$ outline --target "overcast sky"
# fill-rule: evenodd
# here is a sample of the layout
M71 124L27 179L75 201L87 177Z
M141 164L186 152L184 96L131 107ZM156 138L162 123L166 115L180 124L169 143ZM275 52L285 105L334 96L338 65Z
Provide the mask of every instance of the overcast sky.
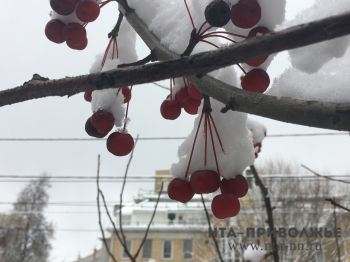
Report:
M107 35L117 19L117 5L113 2L103 9L97 21L87 26L89 45L84 51L73 51L64 45L56 45L47 40L44 33L45 26L49 19L50 8L47 0L20 1L4 1L0 10L1 32L0 64L1 80L0 90L16 87L29 80L35 72L51 79L87 74L96 54L103 52L108 42ZM42 142L18 141L0 141L0 175L11 175L32 176L47 172L53 176L95 176L97 167L97 155L101 153L101 176L123 176L128 157L118 158L108 153L104 141ZM84 130L86 119L91 116L90 104L83 99L83 94L71 97L38 99L0 108L0 138L89 138ZM94 183L71 182L61 183L53 182L50 191L50 202L89 202L93 205L89 207L49 205L46 218L55 224L57 229L50 260L54 262L70 261L77 258L78 253L85 256L92 252L94 247L100 247L95 201L96 197L96 187ZM317 171L329 174L348 174L350 169L348 150L350 143L349 135L335 135L337 136L289 137L276 138L270 136L263 141L262 151L256 163L262 163L267 159L283 158L297 161ZM194 117L183 114L175 121L166 121L160 116L159 107L169 92L152 84L134 86L129 115L131 119L129 126L130 135L144 137L184 137L192 130ZM177 148L182 140L153 140L138 142L132 164L129 171L129 176L154 176L155 170L169 169L171 164L177 161ZM266 126L269 135L289 134L334 133L335 131L318 129L282 123L258 117L254 117ZM0 212L9 212L13 206L2 203L15 201L18 193L24 186L24 182L4 182L0 177ZM102 183L102 188L111 206L119 200L120 182ZM287 19L291 19L299 11L312 3L312 0L289 0L287 7ZM153 189L153 182L128 182L124 198L130 201L139 188ZM271 76L279 75L288 64L287 54L278 55L269 70ZM137 47L140 58L145 56L149 53L142 42L138 40ZM91 232L75 232L70 230L96 230ZM105 216L103 222L105 226L109 225Z

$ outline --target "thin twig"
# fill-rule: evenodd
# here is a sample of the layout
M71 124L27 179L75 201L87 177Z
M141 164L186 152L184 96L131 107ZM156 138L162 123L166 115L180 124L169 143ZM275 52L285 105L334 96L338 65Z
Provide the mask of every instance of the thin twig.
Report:
M123 13L121 12L119 12L118 20L115 26L112 30L108 35L108 38L112 38L110 37L116 38L118 36L121 23L124 17Z
M117 67L120 68L124 68L132 66L137 66L144 65L149 62L153 62L156 61L155 58L155 56L153 52L152 51L149 55L142 59L132 63L127 63L118 65Z
M268 190L263 183L258 174L253 164L252 166L251 164L250 169L261 191L262 195L264 199L266 210L268 218L267 222L271 231L274 230L273 209L271 205L271 203ZM279 262L279 258L278 249L274 248L272 252L273 252L273 256L274 262ZM277 247L277 240L275 234L271 234L271 242L273 247Z
M124 250L126 246L123 242L118 232L114 222L109 212L106 201L105 200L104 194L103 194L102 190L99 190L100 194L102 197L102 198L106 212L109 218L109 219L113 226L114 231L117 237L121 244L124 248Z
M211 228L211 223L208 211L207 211L204 200L202 193L201 195L201 200L203 205L207 220L209 228L210 230ZM216 250L218 254L219 258L221 262L224 262L223 257L222 259L221 253L216 239L214 235L215 234L212 234L212 238L214 242Z
M325 200L330 202L333 206L338 207L347 211L350 212L350 209L347 208L337 203L332 199L328 198L329 199L325 199Z
M139 248L134 256L134 259L136 259L146 239L149 231L149 229L153 221L154 217L156 213L157 208L160 198L161 195L163 190L163 186L164 182L161 183L161 188L159 192L156 204L151 218L148 224L147 229L145 233L144 237L139 247Z
M320 177L330 180L338 182L347 183L345 184L350 184L350 182L345 180L335 179L331 177L327 176L324 176L317 173L304 165L301 165L301 166L309 171L315 175L319 177Z
M338 239L336 234L334 234L335 239L336 243L337 253L338 258L338 262L341 262L340 255L340 251L339 246ZM333 215L334 219L334 228L335 230L337 226L336 211L336 205L334 205ZM333 201L334 203L334 200Z
M119 226L123 242L125 243L125 247L126 247L126 241L125 236L122 225L122 210L123 194L126 182L126 180L130 164L133 157L134 150L136 146L139 136L138 134L135 140L134 146L130 154L129 160L127 164L124 176L122 187L120 195L119 212ZM128 249L127 248L124 248L125 251L130 259L133 260L133 258Z
M118 262L117 261L114 256L110 251L110 249L106 240L104 232L101 221L101 217L100 202L99 198L100 194L99 180L100 170L100 155L98 155L98 159L97 174L97 181L96 179L97 187L97 198L98 216L98 221L101 233L102 233L102 239L105 246L107 252L114 262Z

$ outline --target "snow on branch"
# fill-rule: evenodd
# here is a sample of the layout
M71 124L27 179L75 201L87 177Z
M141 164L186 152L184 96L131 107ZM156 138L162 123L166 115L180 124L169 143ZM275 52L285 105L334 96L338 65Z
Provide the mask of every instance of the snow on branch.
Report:
M51 96L70 96L81 92L146 83L177 77L185 76L199 88L202 92L227 105L228 109L249 113L281 121L310 126L338 130L350 131L350 103L342 104L312 101L306 101L284 97L280 98L248 92L224 83L205 74L214 70L253 59L261 56L308 45L350 34L350 14L348 13L297 26L278 32L273 32L257 38L247 40L232 46L181 58L164 47L131 8L120 6L120 11L124 13L127 20L145 42L158 60L163 61L142 66L118 69L105 72L74 77L68 77L57 80L50 80L40 77L35 77L21 86L0 92L0 107L33 99Z

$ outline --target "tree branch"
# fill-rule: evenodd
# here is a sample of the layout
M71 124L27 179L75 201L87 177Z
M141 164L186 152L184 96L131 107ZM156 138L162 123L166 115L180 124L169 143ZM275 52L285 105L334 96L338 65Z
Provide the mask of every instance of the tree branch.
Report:
M206 216L209 228L210 230L211 228L211 223L208 211L207 211L204 200L202 193L201 195L201 199L203 206ZM212 233L212 238L214 242L216 250L216 251L218 254L219 258L221 262L224 262L222 257L221 254L217 241L214 235Z
M136 259L147 237L149 230L150 227L154 218L160 198L161 195L163 190L163 186L164 182L161 183L161 188L159 192L155 207L151 218L149 222L143 239L135 255L134 254L134 259Z
M301 165L301 166L309 171L315 175L319 177L320 177L330 180L338 182L347 183L345 184L350 184L350 182L345 180L335 179L331 177L327 176L324 176L317 173L304 165Z
M124 244L124 249L127 255L130 259L131 261L135 261L134 257L133 257L128 249L126 244L126 240L123 229L122 224L122 210L123 194L126 182L126 180L130 164L133 157L134 150L138 141L139 136L138 134L135 140L134 146L130 154L130 155L126 168L124 176L123 183L120 195L119 214L119 226L122 238L122 240Z
M332 199L328 198L329 199L325 199L325 200L330 202L334 207L338 207L347 211L350 212L350 209L347 208L339 204Z
M100 155L98 155L98 159L97 176L97 180L96 178L98 192L97 197L98 216L98 221L101 233L102 233L102 240L105 246L107 252L114 262L118 262L117 261L114 256L111 252L109 247L108 246L105 236L101 221L100 200L99 202L100 190L99 183L100 165Z
M281 121L310 126L339 130L350 131L350 103L343 104L308 101L286 98L280 98L253 93L239 89L208 76L199 78L193 75L202 75L220 68L250 60L254 58L327 40L350 34L350 14L335 16L311 23L290 28L277 33L273 32L257 38L247 40L232 46L212 51L181 58L161 45L158 40L148 29L132 9L126 7L127 13L121 5L120 9L124 14L127 20L154 53L157 59L166 61L125 69L118 69L105 72L64 79L43 81L39 80L32 80L19 87L0 92L0 106L8 105L33 99L51 96L69 96L84 91L126 86L157 81L175 77L185 76L192 82L204 93L225 104L235 104L235 110L253 114Z
M268 190L264 185L257 172L253 164L252 166L251 164L250 168L255 179L261 191L262 195L264 199L266 210L268 218L267 222L271 231L274 230L273 210L270 199L269 195ZM274 247L272 253L274 260L274 262L279 262L279 258L278 251L277 246L277 242L275 234L271 234L271 239L272 247Z

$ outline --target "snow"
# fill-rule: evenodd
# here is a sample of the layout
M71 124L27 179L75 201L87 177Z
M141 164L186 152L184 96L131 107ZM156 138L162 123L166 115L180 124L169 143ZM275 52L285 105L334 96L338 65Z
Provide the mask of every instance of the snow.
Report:
M316 73L325 63L334 58L338 58L343 56L349 45L350 41L350 36L344 36L336 39L319 43L289 51L290 56L293 67L307 73ZM279 30L299 24L305 23L344 13L350 11L349 0L332 0L328 1L316 0L314 5L298 14L296 18L290 21L284 22L282 26L277 28Z
M244 259L245 261L256 262L260 262L264 257L266 253L265 252L260 246L255 244L252 244L248 246L244 253ZM254 246L254 250L253 248Z

